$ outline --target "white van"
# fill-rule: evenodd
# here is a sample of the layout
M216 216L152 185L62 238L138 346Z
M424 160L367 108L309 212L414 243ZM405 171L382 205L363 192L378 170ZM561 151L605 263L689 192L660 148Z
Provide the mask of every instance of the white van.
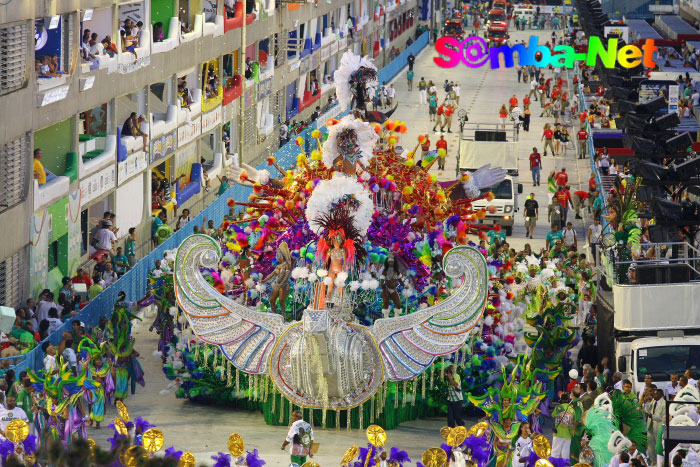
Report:
M520 7L516 7L513 11L512 18L516 17L529 19L533 23L535 16L535 8Z

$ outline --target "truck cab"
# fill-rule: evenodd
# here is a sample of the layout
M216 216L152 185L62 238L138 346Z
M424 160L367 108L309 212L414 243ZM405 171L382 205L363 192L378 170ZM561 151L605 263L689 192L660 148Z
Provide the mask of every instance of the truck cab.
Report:
M503 27L497 26L490 26L486 31L486 42L491 46L496 46L507 45L509 38L508 29Z
M443 32L444 36L453 37L461 41L464 35L464 31L462 21L459 17L458 19L449 19L445 21L444 29Z
M508 21L507 14L505 9L499 9L495 8L490 10L487 16L486 29L490 29L492 27L497 27L504 28L507 32L508 25Z
M509 175L497 185L481 191L483 196L490 191L495 195L494 199L490 202L485 199L473 202L473 209L488 208L495 205L496 211L493 215L487 211L486 217L477 222L486 225L500 225L504 230L507 236L512 235L515 215L519 208L518 203L518 195L522 193L523 185L518 183L518 178L517 174Z
M668 335L661 333L656 337L644 337L631 340L616 340L617 369L624 375L622 380L629 379L632 383L636 394L644 388L644 376L650 374L658 388L665 389L670 382L670 375L675 373L680 377L690 367L700 368L700 336L685 336L682 331Z

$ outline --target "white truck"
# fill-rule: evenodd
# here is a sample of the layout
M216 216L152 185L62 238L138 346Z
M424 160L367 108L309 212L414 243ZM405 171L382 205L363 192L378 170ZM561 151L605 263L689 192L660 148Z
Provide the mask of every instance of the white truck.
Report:
M598 347L600 356L614 352L618 371L623 372L623 378L631 381L636 392L643 388L645 375L650 374L658 388L665 389L670 381L670 375L676 373L680 378L687 369L694 368L700 375L700 282L646 285L614 284L611 291L598 290Z
M517 146L518 129L514 126L505 131L500 131L497 124L464 123L461 127L457 169L458 173L475 170L487 164L505 169L508 174L503 182L482 191L491 191L495 196L494 201L481 200L473 203L474 209L487 208L491 206L496 206L496 214L488 213L485 219L478 221L486 225L500 225L508 236L512 235L515 215L519 208L518 195L522 193L523 188L518 179ZM495 141L482 141L483 137L499 139Z

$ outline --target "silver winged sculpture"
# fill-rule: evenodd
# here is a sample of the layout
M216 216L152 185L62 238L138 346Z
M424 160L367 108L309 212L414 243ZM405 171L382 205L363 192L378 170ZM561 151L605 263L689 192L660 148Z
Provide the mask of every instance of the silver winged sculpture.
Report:
M280 392L296 405L313 408L346 409L363 403L376 393L384 380L401 381L413 379L423 373L438 356L452 353L463 345L470 331L478 322L485 307L488 291L488 277L486 260L480 252L470 247L460 246L447 252L443 261L444 273L457 285L450 296L434 305L403 316L378 320L370 327L346 321L337 313L327 310L306 309L301 321L285 323L281 315L254 310L221 294L204 279L199 268L216 268L222 254L217 241L205 235L197 234L189 237L179 246L175 262L174 279L176 297L194 332L202 341L219 346L235 367L247 373L269 375Z

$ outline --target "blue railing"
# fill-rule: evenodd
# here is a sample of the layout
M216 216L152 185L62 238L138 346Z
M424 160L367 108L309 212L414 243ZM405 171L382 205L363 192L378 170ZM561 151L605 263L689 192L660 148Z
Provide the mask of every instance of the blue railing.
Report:
M236 200L247 200L253 189L240 185L234 185L196 216L191 221L143 258L117 281L97 296L72 319L70 319L44 341L25 355L25 359L12 367L18 375L21 370L42 368L43 353L40 346L47 341L56 346L60 343L63 332L71 330L71 324L74 319L80 320L88 326L96 326L102 316L110 316L119 291L124 291L128 300L135 301L145 296L149 274L155 267L155 261L163 258L166 251L177 248L185 239L193 233L194 226L201 226L205 219L214 221L214 225L220 225L229 211L228 201L231 197ZM416 55L429 43L427 31L416 41L378 73L379 81L389 81L399 73L407 64L407 57L412 52ZM300 136L310 143L312 128L307 128L279 149L274 155L279 167L292 167L296 165L296 160L302 149L296 144L295 139ZM256 167L260 169L268 169L267 162L262 162Z

